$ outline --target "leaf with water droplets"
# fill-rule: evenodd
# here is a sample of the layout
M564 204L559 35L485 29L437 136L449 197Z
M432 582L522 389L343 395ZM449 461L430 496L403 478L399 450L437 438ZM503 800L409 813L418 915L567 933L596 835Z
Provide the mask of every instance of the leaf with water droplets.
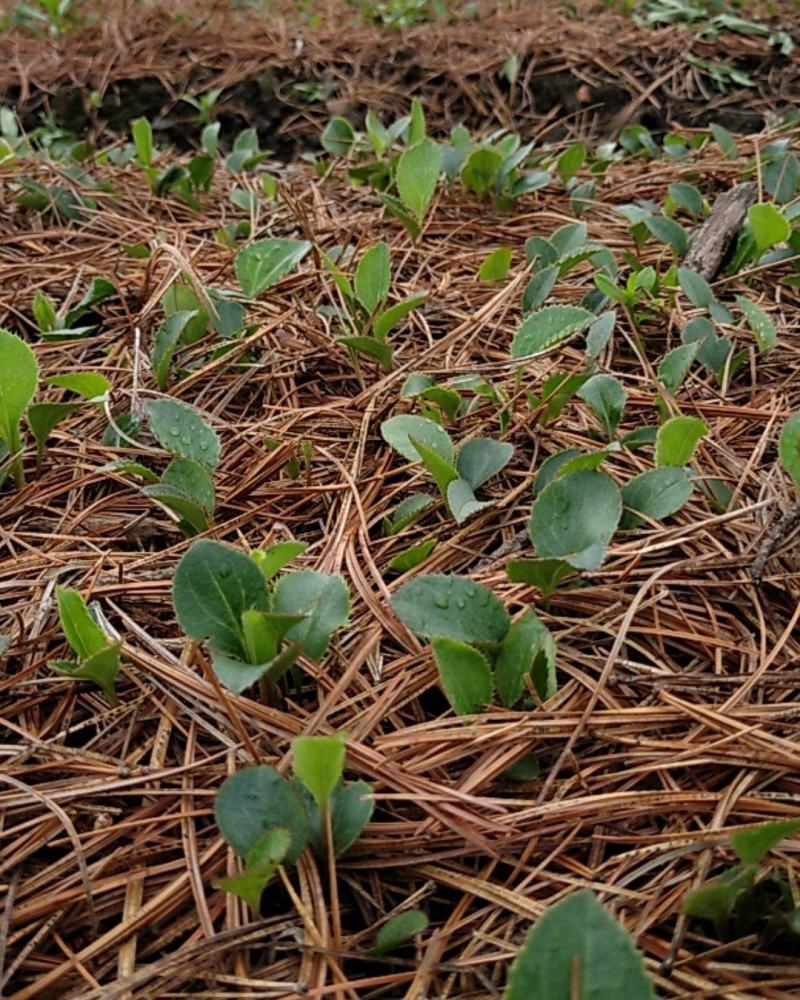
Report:
M194 408L178 401L164 398L148 401L145 405L151 431L160 444L173 455L193 460L210 470L214 470L218 464L220 455L220 441L215 431L211 428Z
M594 471L583 471L565 475L551 482L534 501L528 528L531 539L541 557L562 559L579 569L596 569L603 563L607 547L618 525L622 511L621 494L614 481L604 474Z
M475 644L493 644L501 642L509 628L510 619L503 605L488 589L465 578L443 574L422 575L409 581L399 588L392 598L392 608L408 628L424 638L444 637Z

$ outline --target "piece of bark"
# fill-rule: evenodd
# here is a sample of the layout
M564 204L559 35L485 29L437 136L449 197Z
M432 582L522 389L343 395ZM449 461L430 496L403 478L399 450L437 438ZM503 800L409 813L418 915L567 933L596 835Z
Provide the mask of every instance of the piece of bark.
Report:
M685 267L695 271L707 280L712 280L721 268L725 256L735 237L741 229L749 208L755 200L758 188L754 182L745 182L736 185L719 196L716 200L709 216L694 238L690 249L683 263Z

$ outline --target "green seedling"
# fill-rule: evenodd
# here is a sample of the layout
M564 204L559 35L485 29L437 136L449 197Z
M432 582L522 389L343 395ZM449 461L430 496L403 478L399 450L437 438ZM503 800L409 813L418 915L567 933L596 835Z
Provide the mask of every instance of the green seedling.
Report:
M422 415L438 423L443 422L443 418L451 422L474 413L487 400L497 412L501 432L505 432L510 424L509 397L506 391L479 375L466 374L455 376L442 385L430 376L413 371L406 379L401 390L401 399L418 399ZM472 398L465 397L463 393L472 393Z
M406 910L389 919L380 929L375 937L374 945L369 950L369 955L380 956L396 950L411 941L415 936L424 932L428 925L428 918L421 910Z
M89 680L101 687L112 707L118 703L115 687L120 658L121 642L111 640L96 621L79 592L70 588L57 587L56 593L60 623L66 639L76 658L72 660L48 660L48 666L57 672L76 680Z
M294 779L288 780L270 766L249 767L239 771L224 781L217 795L214 807L217 824L224 838L246 863L240 874L218 881L215 886L244 899L258 918L262 893L280 865L292 865L309 844L322 859L326 858L327 828L331 831L333 853L338 857L345 853L359 837L371 817L374 806L372 787L363 781L344 783L342 777L345 755L345 736L298 737L292 743L294 754Z
M207 125L213 121L216 113L216 106L219 98L222 92L222 88L212 88L212 89L196 97L189 95L185 95L180 99L191 106L196 110L197 114L194 120L203 125Z
M132 122L131 129L135 158L142 170L152 193L160 198L172 192L194 211L200 211L202 207L198 196L210 190L215 170L215 133L212 126L206 127L213 130L204 134L204 151L194 157L185 165L174 162L160 170L155 167L156 151L154 144L152 126L147 118L141 117ZM214 151L208 152L205 147Z
M252 242L238 254L235 260L236 275L245 296L250 299L254 299L292 272L311 249L311 243L306 240L297 240L285 238L270 238Z
M172 590L176 615L183 631L196 642L208 642L212 666L222 685L239 694L259 680L264 694L274 693L278 681L303 653L317 662L325 656L333 632L348 620L349 597L345 581L340 577L309 571L288 572L272 583L275 574L298 550L281 547L250 555L208 539L195 541L178 564Z
M40 290L35 293L32 305L33 316L42 339L46 341L67 341L82 338L96 329L96 322L85 325L78 325L79 321L95 313L96 307L117 295L118 291L113 283L103 278L95 277L83 297L75 306L57 311L55 304L50 297Z
M488 589L465 578L451 575L432 574L417 577L401 586L392 597L392 609L410 630L431 642L442 688L456 714L474 714L492 701L495 687L503 705L511 709L529 690L543 701L552 696L556 689L555 659L556 647L552 635L530 608L513 623L504 607Z
M504 996L505 1000L552 1000L556 998L579 997L583 1000L655 1000L655 992L642 958L628 932L610 915L589 890L579 890L546 909L530 930L511 968Z
M756 933L768 939L788 934L796 940L800 932L800 909L796 906L791 882L771 865L764 863L768 853L783 840L800 831L800 820L784 819L740 830L730 836L730 844L739 862L705 886L690 893L684 901L683 912L712 926L718 938L725 941L732 940Z
M492 501L479 501L474 494L476 490L504 468L511 459L514 449L510 444L483 437L470 439L461 446L457 452L448 433L441 425L425 417L410 415L400 415L383 422L380 430L385 441L410 462L422 461L434 479L451 514L458 524L490 505Z
M355 365L358 354L376 359L385 371L391 371L394 363L394 349L387 341L389 333L428 297L426 292L412 294L387 307L391 284L391 263L389 246L384 242L379 242L366 250L360 257L352 282L329 255L322 253L323 263L331 276L343 305L336 313L345 325L351 327L352 333L347 336L337 338L337 342L347 347Z

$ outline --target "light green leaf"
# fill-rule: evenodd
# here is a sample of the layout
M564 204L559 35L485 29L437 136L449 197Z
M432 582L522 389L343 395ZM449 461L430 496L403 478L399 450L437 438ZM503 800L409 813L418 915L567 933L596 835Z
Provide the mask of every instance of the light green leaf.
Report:
M614 330L617 316L615 310L611 310L604 313L592 322L586 336L586 351L589 359L595 359L600 355L610 340Z
M411 295L383 311L376 317L373 327L375 337L379 340L384 340L388 334L396 325L427 298L428 292L423 292Z
M92 616L81 594L76 590L70 588L56 587L56 594L59 617L62 629L69 645L80 661L86 659L106 648L110 640Z
M691 461L699 441L709 430L708 426L698 418L686 416L677 416L668 420L659 428L656 440L655 457L657 466L670 466L683 467Z
M88 680L92 681L100 686L112 706L117 705L118 701L115 688L119 665L121 642L116 642L105 646L88 656L80 662L52 660L48 662L50 667L58 672L77 680Z
M403 529L411 524L427 509L436 502L435 496L423 493L414 494L400 503L391 515L384 516L383 527L384 534L390 537L400 533Z
M529 609L512 625L503 642L495 666L495 681L499 697L505 707L512 708L526 690L526 678L530 676L538 695L544 701L556 693L556 676L555 672L556 646L551 634L535 613Z
M741 862L755 864L761 861L773 847L786 838L800 831L800 819L787 819L764 823L754 827L738 831L731 835L731 846Z
M555 305L545 307L527 316L514 336L511 346L511 359L522 359L551 347L589 327L595 320L595 315L588 310L580 307L564 305Z
M218 880L214 883L215 887L232 894L244 900L252 910L255 917L260 916L261 897L265 888L290 849L292 838L290 830L285 827L277 827L265 832L249 852L245 869L239 874Z
M215 497L213 482L207 470L200 464L190 459L174 458L164 472L161 478L161 485L167 487L175 487L210 514L214 513Z
M680 286L692 304L700 308L709 308L715 304L717 300L707 281L698 273L688 268L680 267L677 272Z
M669 351L663 358L659 364L657 372L657 377L669 392L674 394L682 384L688 373L698 353L702 341L698 341L684 344Z
M289 865L298 859L308 841L308 826L305 811L299 798L286 779L269 765L245 768L228 777L221 786L215 800L214 809L217 825L224 838L239 855L247 857L268 830L284 827L291 833L291 843L283 859Z
M779 209L770 203L761 203L750 206L748 217L750 229L756 244L756 259L760 258L763 253L772 246L787 241L791 234L791 226Z
M156 334L151 359L152 366L155 373L158 386L161 391L165 390L168 382L169 372L175 352L182 339L188 325L198 314L196 310L181 310L170 315L160 326Z
M389 569L402 573L407 572L423 562L431 553L436 545L436 539L427 539L417 544L409 547L405 549L392 558L389 563Z
M393 359L394 353L391 345L383 343L375 338L367 336L337 337L336 343L343 344L352 350L376 359L380 364L384 371L391 371L393 366Z
M435 636L432 641L432 650L444 692L454 711L459 715L475 714L481 706L491 703L493 682L489 663L485 656L471 645L456 639Z
M474 514L491 505L493 501L478 501L469 482L457 476L447 483L445 492L448 506L457 524L461 524Z
M621 495L616 485L607 475L593 471L585 471L563 476L550 483L537 497L534 502L528 527L531 539L540 557L562 559L579 569L597 569L605 558L606 549L618 525L622 510Z
M265 550L256 550L251 553L251 558L259 568L267 583L286 565L306 550L308 544L300 541L290 540L273 544Z
M374 956L384 955L403 945L416 935L423 932L428 927L428 917L420 910L407 910L389 919L381 928L375 938L375 943L368 953Z
M424 138L404 151L398 162L396 174L396 184L399 195L405 206L412 211L419 221L423 219L435 191L441 168L442 155L439 145L432 139Z
M284 238L269 238L254 242L240 252L236 257L235 266L236 275L247 298L254 298L289 274L303 259L312 247L309 241Z
M381 424L381 434L384 440L409 462L419 462L419 453L411 441L411 436L452 466L455 462L455 455L452 441L446 430L430 419L414 415L400 415L390 418Z
M502 281L507 277L512 257L512 252L511 248L505 247L500 247L489 254L483 261L480 266L478 273L478 280L488 282Z
M646 973L643 961L627 932L608 914L589 890L582 890L571 894L545 911L530 931L511 969L504 1000L566 1000L574 996L584 1000L655 1000L655 993Z
M176 280L167 289L160 300L167 319L179 313L193 314L187 316L183 322L180 339L181 343L190 345L201 339L205 334L208 328L210 316L195 289L182 281ZM156 359L152 358L153 368L156 369ZM157 345L159 333L156 338Z
M150 123L147 118L141 117L132 122L131 130L139 164L144 167L148 167L152 164L153 154L153 144L152 129Z
M684 901L682 912L686 915L710 921L715 927L717 934L721 936L724 932L726 924L740 898L751 886L757 870L754 865L729 869L723 876L688 894Z
M354 288L356 298L369 315L373 314L380 305L386 300L389 291L391 275L390 251L387 242L381 241L368 249L362 256L357 267L354 278Z
M482 198L493 188L499 170L505 158L497 151L487 148L480 148L473 151L466 160L461 170L461 180L464 186Z
M794 481L796 486L800 489L800 412L787 419L781 434L779 449L780 459L786 470Z
M693 489L692 484L683 468L668 465L641 473L627 482L622 489L622 501L625 508L620 525L623 529L630 529L642 523L642 515L652 520L661 520L679 511L690 497Z
M112 472L127 473L139 476L152 484L159 482L159 477L151 470L139 462L123 459L104 464L98 468L97 472Z
M315 661L321 660L327 650L332 632L347 622L350 606L350 600L347 585L342 577L305 570L286 574L278 580L273 593L273 607L276 612L305 615L304 620L286 633L286 638L290 641L299 644L308 656Z
M12 457L21 450L20 432L19 428L22 417L36 390L38 379L38 365L33 351L22 339L5 329L0 328L0 439L6 446ZM19 485L22 479L21 470L17 478Z
M584 163L586 158L586 149L583 143L578 142L567 149L558 157L556 164L556 168L562 183L566 185L569 180L580 170Z
M756 340L759 352L763 353L774 347L777 342L777 331L769 315L755 303L743 296L737 296L737 303L744 316L747 323Z
M332 155L345 156L350 152L355 136L355 132L351 123L343 117L333 117L322 133L320 141L324 149Z
M51 385L69 390L91 401L97 402L102 400L107 394L110 388L110 383L108 379L98 373L84 372L48 377L47 382Z
M265 582L260 570L253 560L243 553L231 547L211 540L202 539L193 543L177 565L173 585L173 602L177 619L183 630L189 637L199 642L208 640L212 647L240 658L245 659L241 614L247 609L268 610L268 596Z
M210 470L215 469L219 462L220 442L216 433L203 419L193 407L172 399L165 398L145 402L145 407L151 431L161 446L174 455L196 461Z
M410 441L419 454L426 468L433 478L443 496L447 498L449 488L454 481L458 479L458 474L454 466L444 459L437 453L415 438L411 436Z
M405 583L396 591L391 600L392 609L410 630L425 638L444 637L475 644L495 644L502 641L510 625L509 616L502 604L488 589L465 578L443 574L421 575Z
M544 303L549 296L559 276L559 271L558 267L551 265L540 270L535 273L526 287L522 299L522 310L526 313L536 309Z
M342 734L331 736L297 736L292 742L294 773L312 794L321 812L325 809L331 794L341 779L344 765L345 753L345 739Z
M144 495L165 507L179 518L179 527L188 538L208 530L211 526L210 512L177 486L170 486L160 483L142 487L141 491Z

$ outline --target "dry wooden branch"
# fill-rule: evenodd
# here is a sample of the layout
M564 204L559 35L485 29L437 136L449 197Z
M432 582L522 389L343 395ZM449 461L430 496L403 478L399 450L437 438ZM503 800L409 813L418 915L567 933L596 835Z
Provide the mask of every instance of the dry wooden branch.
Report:
M707 280L712 280L719 271L726 254L743 223L747 212L756 197L757 188L755 182L745 182L736 185L719 196L716 200L709 216L695 237L684 263L686 267L695 271Z

